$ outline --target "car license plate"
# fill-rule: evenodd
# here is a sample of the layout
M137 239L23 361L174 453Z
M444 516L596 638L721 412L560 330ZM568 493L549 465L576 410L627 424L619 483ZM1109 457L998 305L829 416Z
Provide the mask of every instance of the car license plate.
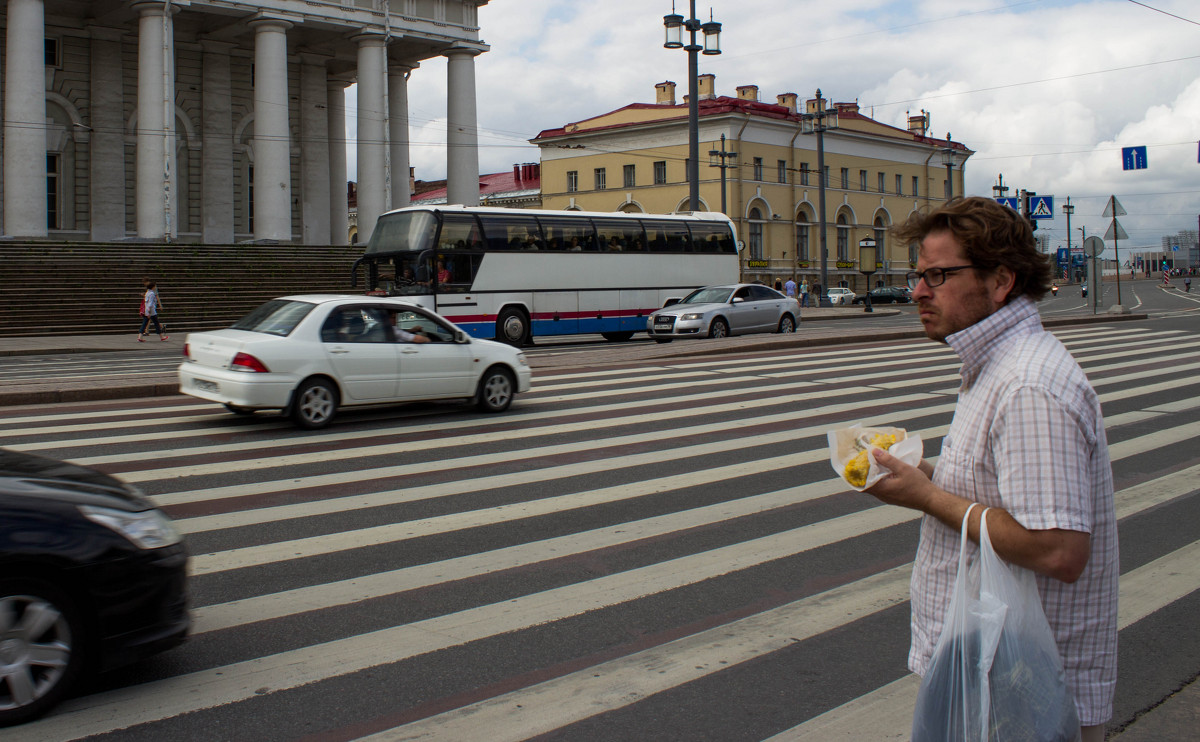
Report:
M217 383L201 379L193 379L193 386L199 390L214 393L219 392L219 386Z

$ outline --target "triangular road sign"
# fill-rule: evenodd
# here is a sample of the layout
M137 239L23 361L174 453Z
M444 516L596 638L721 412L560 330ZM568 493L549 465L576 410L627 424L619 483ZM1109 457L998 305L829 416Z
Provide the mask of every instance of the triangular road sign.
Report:
M1115 196L1111 196L1109 202L1106 206L1102 216L1105 217L1113 217L1127 215L1126 210L1120 205Z
M1104 237L1105 241L1116 240L1129 239L1128 235L1115 218L1111 224Z

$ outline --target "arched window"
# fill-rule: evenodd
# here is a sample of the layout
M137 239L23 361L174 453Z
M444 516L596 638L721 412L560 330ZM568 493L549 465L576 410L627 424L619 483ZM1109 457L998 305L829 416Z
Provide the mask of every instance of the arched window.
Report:
M850 230L847 218L845 214L839 214L836 221L837 229L837 261L850 261L849 244Z
M756 207L751 209L749 216L749 237L750 259L758 260L762 259L763 251L763 219L761 210Z
M811 222L809 216L802 210L797 212L795 228L796 248L796 255L798 260L802 261L806 261L810 259L810 226Z

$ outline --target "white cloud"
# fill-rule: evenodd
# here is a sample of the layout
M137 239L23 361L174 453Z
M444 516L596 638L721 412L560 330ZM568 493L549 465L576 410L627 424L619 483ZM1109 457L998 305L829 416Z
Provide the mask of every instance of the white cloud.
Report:
M1197 143L1200 133L1200 69L1194 25L1125 0L767 0L714 0L698 4L698 15L722 22L722 56L700 58L701 71L715 74L719 93L732 95L736 85L758 84L763 101L787 91L809 98L817 87L834 100L858 100L866 114L904 128L906 111L930 110L934 137L947 133L977 152L967 164L967 191L988 196L999 172L1007 184L1056 196L1056 206L1070 196L1077 209L1071 227L1103 228L1099 214L1109 194L1116 194L1131 214L1121 220L1136 244L1158 244L1160 235L1195 227L1200 189ZM663 48L662 16L672 11L670 1L494 0L480 9L481 36L493 49L476 59L481 171L497 172L537 158L537 150L526 142L540 131L603 113L634 102L654 101L654 84L670 78L686 91L687 54ZM414 72L410 81L412 160L421 179L445 177L445 62L431 59ZM1121 171L1120 147L1149 146L1149 170ZM1200 22L1195 0L1154 0L1160 10ZM1064 217L1041 226L1060 241L1067 236ZM677 13L688 14L687 0L677 0Z

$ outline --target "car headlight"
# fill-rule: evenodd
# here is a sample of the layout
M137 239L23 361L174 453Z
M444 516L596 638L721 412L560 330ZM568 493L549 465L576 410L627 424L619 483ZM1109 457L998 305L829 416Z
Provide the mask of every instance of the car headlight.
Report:
M524 366L528 366L528 360L523 352L517 352L517 361L520 365Z
M131 512L101 507L82 505L78 507L82 514L91 521L106 527L124 537L141 549L153 549L168 546L180 542L182 536L167 517L157 510Z
M699 313L689 313L681 315L680 320L699 320L703 318L703 315Z

